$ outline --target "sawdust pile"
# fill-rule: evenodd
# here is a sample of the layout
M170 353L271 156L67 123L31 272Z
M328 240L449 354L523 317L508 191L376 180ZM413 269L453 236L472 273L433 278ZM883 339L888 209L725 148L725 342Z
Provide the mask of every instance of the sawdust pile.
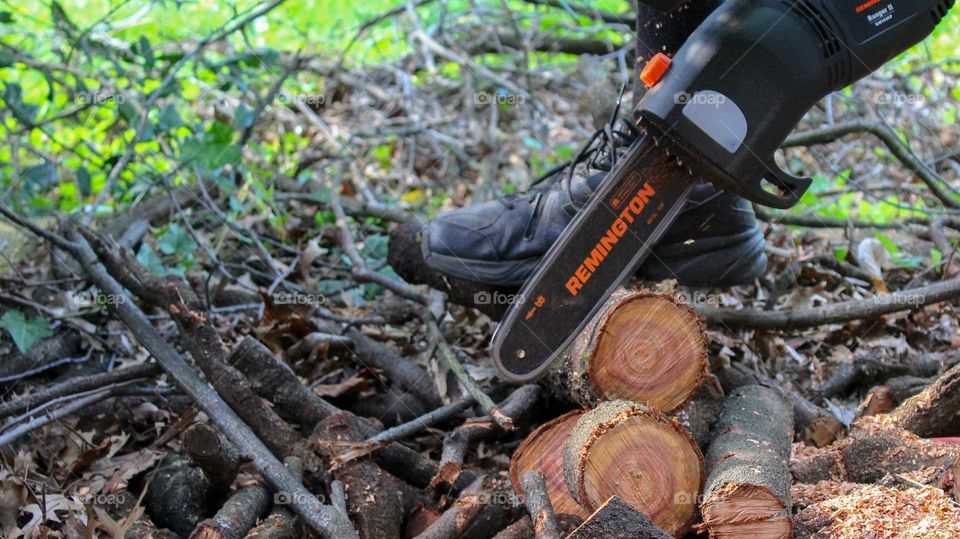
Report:
M932 488L899 490L875 485L867 485L849 494L821 502L806 509L798 515L798 520L811 524L817 521L826 524L810 537L829 537L835 539L861 539L867 537L874 539L908 539L951 538L960 537L960 504L951 499L940 489Z

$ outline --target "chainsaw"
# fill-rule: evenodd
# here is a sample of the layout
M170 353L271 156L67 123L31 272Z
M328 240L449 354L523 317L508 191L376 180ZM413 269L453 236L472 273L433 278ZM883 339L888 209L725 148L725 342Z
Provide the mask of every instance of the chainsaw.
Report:
M812 181L785 171L776 163L775 152L804 115L824 97L866 76L928 36L947 14L955 0L726 0L692 34L672 59L661 53L651 59L639 76L648 89L633 113L643 133L614 166L588 204L583 207L527 281L492 338L492 356L503 377L516 383L529 382L544 373L621 283L634 273L681 211L694 184L707 180L760 205L786 210L796 204Z

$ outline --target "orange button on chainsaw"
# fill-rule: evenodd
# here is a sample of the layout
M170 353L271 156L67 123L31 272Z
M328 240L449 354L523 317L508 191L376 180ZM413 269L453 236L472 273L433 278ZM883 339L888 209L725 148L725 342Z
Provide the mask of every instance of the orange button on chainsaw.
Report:
M655 86L662 78L669 68L672 61L670 57L663 53L658 53L645 66L640 75L640 80L649 88Z

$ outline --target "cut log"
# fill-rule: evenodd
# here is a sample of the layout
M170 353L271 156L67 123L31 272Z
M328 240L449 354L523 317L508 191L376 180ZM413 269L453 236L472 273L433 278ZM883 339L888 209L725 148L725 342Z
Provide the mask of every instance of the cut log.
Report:
M696 503L705 479L703 457L695 441L678 423L641 404L627 401L609 401L582 415L573 428L565 445L563 462L564 476L573 497L589 510L596 510L612 496L620 496L628 504L647 515L660 527L670 534L680 536L688 530L695 516Z
M676 302L672 296L644 291L631 291L620 289L609 299L546 377L546 381L558 396L589 408L599 400L626 400L642 403L653 409L667 413L677 410L689 401L700 386L707 369L707 349L702 321L692 309Z
M518 497L523 500L523 493L520 480L528 471L539 471L544 474L549 498L555 512L559 515L571 515L584 519L590 514L570 494L563 476L563 448L570 433L582 412L575 410L548 422L533 431L514 452L510 467L510 479Z
M200 522L192 534L190 539L242 539L256 524L258 519L265 514L270 505L270 493L265 485L258 483L240 489L230 497L219 511L211 518Z
M733 392L724 404L707 456L708 474L704 490L704 500L701 506L705 528L712 538L756 537L761 538L789 538L792 534L789 463L793 436L793 415L791 406L777 390L754 385L741 387Z
M672 537L655 525L647 516L633 508L617 496L613 496L606 502L581 525L570 534L566 539L668 539Z
M886 417L878 416L861 420L856 423L858 427L846 438L827 448L805 451L803 455L791 462L790 466L794 481L813 484L822 481L840 481L862 483L875 483L887 475L908 473L924 469L937 470L939 476L948 473L959 460L960 448L922 439L911 433L884 423Z
M960 364L949 370L932 385L922 392L910 398L891 414L891 418L901 427L923 437L933 437L954 436L960 434Z
M401 481L379 468L370 457L362 457L343 464L332 471L332 476L346 485L348 512L362 539L390 538L399 537L404 516L404 491ZM345 411L323 419L314 430L311 440L320 453L325 454L331 462L336 462L337 449L345 443L351 444L361 441L359 420Z
M797 392L783 386L771 378L762 373L754 371L739 363L730 365L716 372L724 390L729 393L742 386L755 384L775 389L781 392L793 407L794 427L795 434L800 440L817 447L826 447L847 431L842 422L828 411L812 402Z
M234 445L219 434L214 427L204 423L196 423L182 435L182 445L185 453L194 463L204 471L211 482L214 491L222 493L229 491L241 464L241 458Z

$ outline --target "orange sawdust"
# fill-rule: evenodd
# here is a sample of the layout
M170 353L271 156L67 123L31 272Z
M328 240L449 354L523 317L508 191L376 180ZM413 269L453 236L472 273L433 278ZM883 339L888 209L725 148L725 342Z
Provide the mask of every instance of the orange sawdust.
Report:
M835 539L860 539L866 537L877 539L916 539L960 537L960 507L940 489L932 488L899 490L873 485L869 485L850 494L819 503L816 507L832 517L832 523L821 531L821 535Z

